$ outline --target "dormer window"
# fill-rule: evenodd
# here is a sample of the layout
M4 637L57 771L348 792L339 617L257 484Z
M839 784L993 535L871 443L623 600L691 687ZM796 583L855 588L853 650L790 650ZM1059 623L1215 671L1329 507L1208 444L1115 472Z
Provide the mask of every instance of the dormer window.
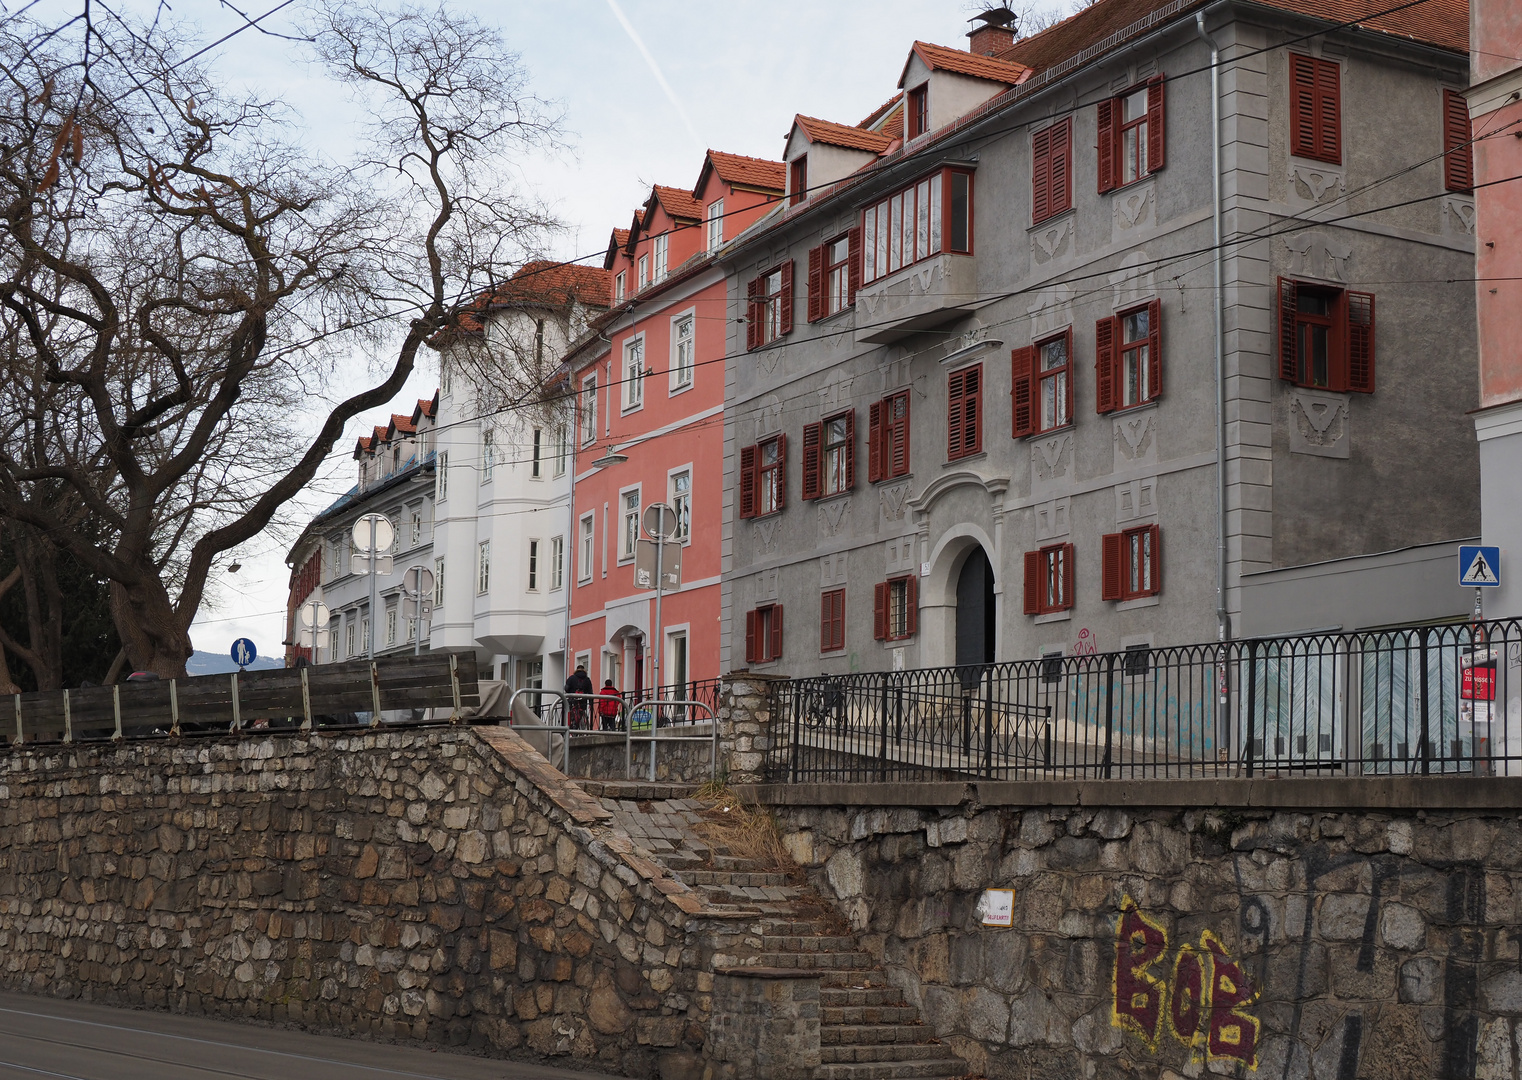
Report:
M720 198L707 206L707 251L712 252L718 249L723 241L724 200Z
M619 303L624 300L626 293L626 271L621 271L615 276L614 297L615 303Z
M649 282L649 260L648 255L640 255L638 262L638 284L641 289Z
M668 259L668 235L662 234L653 238L654 264L652 282L662 281L667 275Z
M922 84L909 90L907 96L906 122L908 139L913 139L929 130L928 99L928 84Z
M790 203L795 205L803 200L807 195L808 186L807 155L805 154L793 160L790 166Z

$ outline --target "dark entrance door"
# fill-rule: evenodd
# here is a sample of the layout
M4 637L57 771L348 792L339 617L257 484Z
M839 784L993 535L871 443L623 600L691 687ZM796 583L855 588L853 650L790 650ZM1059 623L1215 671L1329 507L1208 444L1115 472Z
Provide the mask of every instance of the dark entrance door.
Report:
M975 684L981 676L980 666L993 663L995 655L995 604L993 571L986 553L979 545L966 558L958 578L956 589L955 664L963 669L963 681Z

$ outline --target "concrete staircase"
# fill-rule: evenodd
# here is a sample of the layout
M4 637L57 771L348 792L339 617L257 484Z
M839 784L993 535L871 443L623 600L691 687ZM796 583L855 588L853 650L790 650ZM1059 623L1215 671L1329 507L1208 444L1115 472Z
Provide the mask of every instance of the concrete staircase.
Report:
M784 874L765 870L705 841L695 830L704 805L686 797L689 789L674 785L578 781L612 813L615 821L678 879L702 895L709 907L752 921L757 933L747 935L748 947L744 953L717 959L720 964L817 972L820 978L821 1062L814 1080L942 1080L967 1074L968 1066L924 1027L917 1007L907 1001L841 918L813 888Z

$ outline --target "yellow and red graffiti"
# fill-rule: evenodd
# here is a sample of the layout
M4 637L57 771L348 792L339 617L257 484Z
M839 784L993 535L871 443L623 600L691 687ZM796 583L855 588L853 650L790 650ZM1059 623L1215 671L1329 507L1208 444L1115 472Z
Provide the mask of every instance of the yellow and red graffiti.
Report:
M1256 1069L1260 1022L1244 1010L1257 1000L1258 990L1215 934L1203 930L1198 945L1184 944L1176 953L1170 979L1157 972L1169 949L1166 928L1142 913L1131 898L1125 896L1117 924L1112 1022L1142 1038L1149 1048L1156 1051L1165 1024L1171 1036L1209 1059L1231 1059Z

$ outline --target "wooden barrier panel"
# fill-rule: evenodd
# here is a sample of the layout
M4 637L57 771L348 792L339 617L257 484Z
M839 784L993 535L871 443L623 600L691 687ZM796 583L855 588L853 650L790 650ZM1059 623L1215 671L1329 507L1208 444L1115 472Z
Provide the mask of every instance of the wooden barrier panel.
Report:
M341 722L356 713L372 714L378 690L381 710L458 709L480 703L476 655L468 651L429 653L310 667L267 670L12 695L0 726L13 742L39 738L72 740L167 735L175 729L227 730L236 723L246 729L261 721L290 721L297 725Z

